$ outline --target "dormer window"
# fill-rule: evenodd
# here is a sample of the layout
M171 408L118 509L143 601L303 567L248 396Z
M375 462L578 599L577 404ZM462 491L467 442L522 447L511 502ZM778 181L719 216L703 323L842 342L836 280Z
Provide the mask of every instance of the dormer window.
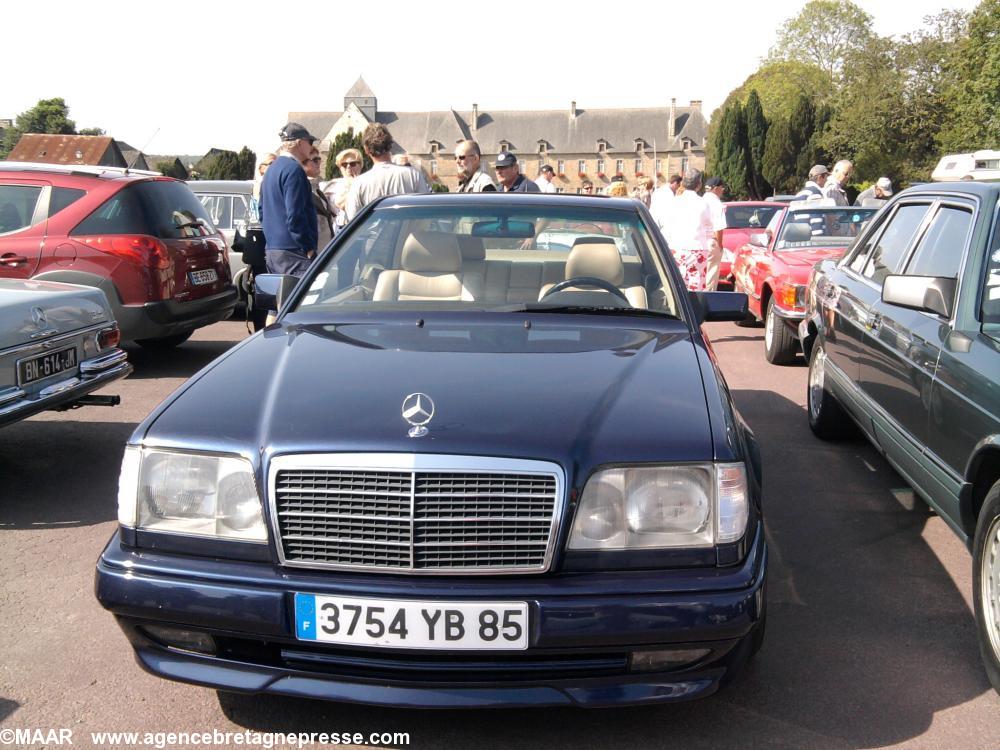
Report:
M597 149L598 153L602 153L606 152L607 148L607 142L603 139L599 139L597 143Z
M635 149L637 153L643 152L645 147L645 143L643 139L635 139Z
M505 140L501 140L499 143L501 153L506 153L509 151L510 143Z
M548 145L546 141L542 140L538 140L538 154L542 154L546 153Z
M441 144L435 141L430 141L430 151L431 155L435 156L438 154Z
M686 150L690 150L692 146L692 141L688 138L683 138L682 141L683 149Z

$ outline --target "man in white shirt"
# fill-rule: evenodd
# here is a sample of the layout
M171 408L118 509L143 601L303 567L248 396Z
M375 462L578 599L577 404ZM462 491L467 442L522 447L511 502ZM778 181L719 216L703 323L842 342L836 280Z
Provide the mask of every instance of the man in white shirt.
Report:
M850 204L846 195L845 188L853 172L853 164L848 160L840 160L835 164L832 172L823 188L823 196L833 200L837 206L849 206Z
M668 203L675 195L681 183L682 179L681 175L677 174L673 174L667 183L658 187L652 194L650 201L650 210L654 219L662 230L663 224L664 213Z
M725 191L725 186L721 178L714 176L706 180L706 186L703 198L708 206L711 215L713 232L709 242L709 254L706 275L706 290L713 291L718 287L720 265L723 255L722 232L726 227L725 212L723 208L721 198Z
M366 128L363 135L363 148L373 161L373 168L355 179L352 184L346 201L345 210L348 222L369 203L381 197L409 193L430 193L430 187L422 173L414 167L396 165L392 163L391 148L393 144L392 135L382 123L371 123Z
M692 291L703 291L706 287L709 243L714 233L712 220L708 204L698 193L702 185L702 172L696 169L688 169L683 178L684 190L669 200L664 211L663 234L676 261L687 288Z
M552 184L555 176L553 168L550 165L546 164L541 167L539 176L535 181L539 188L540 192L545 193L557 193L556 187Z

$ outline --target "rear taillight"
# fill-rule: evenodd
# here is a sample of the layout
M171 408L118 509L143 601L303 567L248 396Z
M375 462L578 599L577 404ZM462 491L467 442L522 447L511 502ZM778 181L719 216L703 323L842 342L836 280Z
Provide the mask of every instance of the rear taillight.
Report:
M97 333L97 341L98 349L100 350L117 346L120 342L121 338L120 331L116 323L110 327L102 329Z
M107 235L80 237L79 241L96 250L120 257L134 264L156 269L165 269L170 267L170 259L168 249L159 239L145 235Z

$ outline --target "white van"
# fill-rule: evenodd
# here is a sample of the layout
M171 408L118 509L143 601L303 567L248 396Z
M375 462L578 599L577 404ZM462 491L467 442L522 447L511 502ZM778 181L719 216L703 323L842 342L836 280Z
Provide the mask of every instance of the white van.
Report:
M942 157L932 174L932 181L958 181L962 180L995 181L1000 180L1000 150L980 150L972 153L946 155Z

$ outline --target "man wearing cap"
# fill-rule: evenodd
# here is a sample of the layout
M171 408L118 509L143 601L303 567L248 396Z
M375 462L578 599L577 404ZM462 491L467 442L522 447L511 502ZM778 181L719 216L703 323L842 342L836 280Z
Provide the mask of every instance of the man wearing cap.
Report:
M371 123L366 128L362 136L363 148L373 162L371 169L353 180L346 202L345 209L348 222L372 201L385 196L416 193L430 193L430 188L422 172L414 167L393 164L391 151L393 140L390 131L381 123Z
M857 197L854 204L856 206L865 206L867 201L867 206L879 206L884 204L888 198L892 196L893 192L892 184L889 178L883 176L878 179L874 185L863 191Z
M812 167L809 172L804 188L795 195L794 200L806 200L812 198L823 198L823 188L829 175L829 169L824 165L820 164Z
M318 221L310 184L301 163L308 159L316 139L301 124L289 122L279 134L282 142L279 155L265 172L261 186L260 217L265 240L265 251L267 270L272 273L300 276L304 274L316 252L318 240Z
M853 172L853 164L848 160L839 160L835 165L823 188L823 196L834 201L837 206L849 206L850 204L846 195L845 188Z
M540 169L539 177L535 181L541 193L556 193L557 189L552 183L555 177L553 168L549 165L545 164Z
M480 169L481 163L481 150L479 144L474 140L464 140L457 144L455 151L457 174L459 181L457 192L496 192L496 187L492 179Z
M712 224L713 233L708 242L709 253L706 274L705 290L712 291L717 289L719 278L719 271L723 253L723 231L726 227L725 212L723 208L721 198L725 191L725 185L720 177L714 176L706 180L703 198L708 206Z
M503 152L497 155L494 165L499 183L498 192L541 192L539 187L535 182L528 179L520 173L516 157L511 152Z

